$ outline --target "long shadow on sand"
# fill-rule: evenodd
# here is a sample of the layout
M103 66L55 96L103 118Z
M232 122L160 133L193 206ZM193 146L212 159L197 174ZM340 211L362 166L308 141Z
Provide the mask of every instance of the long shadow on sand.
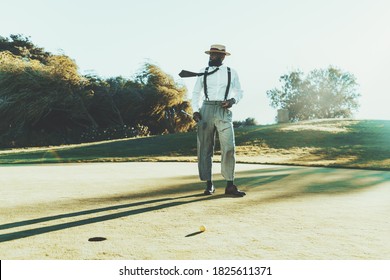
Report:
M201 194L197 194L195 195L190 195L171 198L158 199L139 202L114 206L71 213L52 216L35 219L0 225L1 230L33 224L67 218L115 210L122 209L131 208L144 205L159 203L158 205L149 206L130 210L118 213L109 214L97 217L90 218L48 226L32 229L9 233L0 235L0 242L4 242L42 234L74 227L86 225L129 216L163 209L196 202L221 198L225 196L220 195L210 196L205 196ZM181 199L190 199L186 201L182 201Z
M270 203L280 200L302 196L324 194L336 194L362 190L390 180L390 173L377 171L358 171L323 168L278 167L239 172L236 181L241 188L257 199L262 203ZM47 222L99 213L104 213L98 217L93 217L47 226L1 234L0 242L5 242L71 228L120 218L197 202L226 198L232 198L222 195L204 196L203 194L193 194L203 187L199 182L170 186L153 193L126 194L109 197L92 198L86 200L105 204L114 202L134 200L147 197L147 200L63 214L44 217L0 225L0 230L10 229ZM117 213L106 214L106 211L127 210ZM216 180L215 184L220 185L224 184L223 180ZM196 178L190 177L184 179L196 181ZM262 194L258 197L256 193Z

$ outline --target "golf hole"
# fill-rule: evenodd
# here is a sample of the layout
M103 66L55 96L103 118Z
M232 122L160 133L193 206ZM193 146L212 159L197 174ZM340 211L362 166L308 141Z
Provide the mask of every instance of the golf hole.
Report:
M106 240L108 238L102 237L91 237L93 238L89 238L88 241L93 242L98 242Z

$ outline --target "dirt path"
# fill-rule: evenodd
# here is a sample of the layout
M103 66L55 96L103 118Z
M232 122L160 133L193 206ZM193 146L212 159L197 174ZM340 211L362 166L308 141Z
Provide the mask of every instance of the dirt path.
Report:
M202 196L203 184L198 181L196 163L97 163L87 164L0 166L0 259L142 259L270 259L390 259L390 253L390 172L340 169L253 165L237 165L237 183L248 195L243 198L234 198L223 196L224 182L219 175L219 165L215 164L215 182L218 192L212 196ZM98 243L87 241L92 237L103 237L107 239ZM206 232L198 233L201 224L206 226Z

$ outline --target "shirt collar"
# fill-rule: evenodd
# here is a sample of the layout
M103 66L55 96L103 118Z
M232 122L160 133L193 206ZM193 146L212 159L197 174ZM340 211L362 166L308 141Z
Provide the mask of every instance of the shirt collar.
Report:
M217 68L221 68L220 69L224 67L226 67L222 64L221 66L209 66L209 69L213 70Z

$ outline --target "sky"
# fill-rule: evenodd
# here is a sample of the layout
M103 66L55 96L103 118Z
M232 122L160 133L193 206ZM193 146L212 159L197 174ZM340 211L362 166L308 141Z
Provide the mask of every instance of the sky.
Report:
M1 5L0 36L7 37L11 34L21 34L29 37L34 44L54 54L64 54L75 60L81 74L93 73L104 78L119 76L131 78L148 62L155 64L181 84L187 87L190 99L195 78L182 79L177 74L182 70L197 71L208 64L208 56L204 52L213 44L223 44L232 55L225 58L224 65L234 68L238 73L244 94L242 101L233 107L234 120L243 120L249 117L254 118L260 124L274 123L277 111L269 105L270 101L266 95L266 91L281 86L279 76L299 69L306 74L314 69L324 69L332 65L355 76L359 85L361 107L355 117L359 119L390 119L390 90L388 85L390 64L390 1L384 0L201 0L194 1L180 0L34 0L2 1Z

